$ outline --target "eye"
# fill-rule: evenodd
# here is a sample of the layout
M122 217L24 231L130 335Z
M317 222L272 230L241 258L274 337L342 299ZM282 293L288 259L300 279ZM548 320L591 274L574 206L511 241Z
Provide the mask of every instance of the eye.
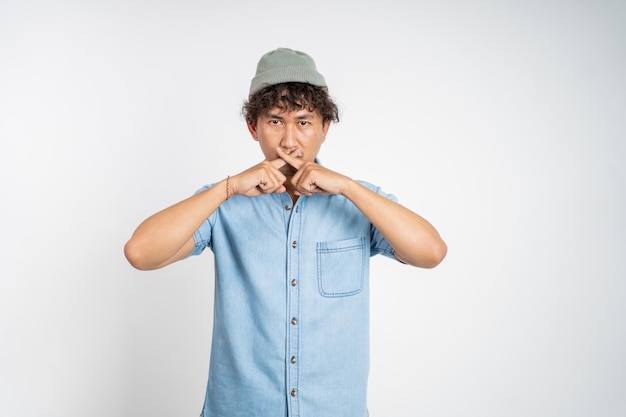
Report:
M273 119L269 121L269 124L275 126L279 125L281 123L280 120L277 119Z
M299 122L299 125L302 126L306 126L310 124L310 122L308 121L303 120Z

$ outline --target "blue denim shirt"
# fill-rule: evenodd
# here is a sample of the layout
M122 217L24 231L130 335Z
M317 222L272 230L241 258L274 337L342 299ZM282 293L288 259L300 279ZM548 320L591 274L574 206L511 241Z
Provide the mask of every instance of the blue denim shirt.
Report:
M392 248L365 216L345 196L301 196L294 205L288 193L251 197L235 196L225 202L204 223L194 235L196 246L191 255L198 255L208 246L215 254L215 280L214 320L209 377L202 417L367 417L367 383L369 367L369 257L380 253L395 259ZM365 186L394 201L395 197L381 192L377 187L361 182Z

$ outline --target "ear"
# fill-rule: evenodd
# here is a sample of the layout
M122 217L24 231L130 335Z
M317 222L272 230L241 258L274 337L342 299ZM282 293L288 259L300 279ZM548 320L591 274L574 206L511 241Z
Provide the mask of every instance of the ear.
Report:
M247 123L247 127L252 137L255 141L258 141L257 128L257 127L256 123L252 123L249 119L245 122Z
M331 124L331 121L329 120L323 124L323 138L322 142L324 142L326 138L326 136Z

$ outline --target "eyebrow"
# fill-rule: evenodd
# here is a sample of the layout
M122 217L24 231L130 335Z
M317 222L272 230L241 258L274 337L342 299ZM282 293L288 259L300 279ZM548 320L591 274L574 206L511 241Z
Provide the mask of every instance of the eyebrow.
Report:
M314 116L310 113L303 113L305 114L296 115L295 118L299 120L312 119ZM285 118L281 114L269 113L268 112L267 117L271 119L278 119L282 120Z

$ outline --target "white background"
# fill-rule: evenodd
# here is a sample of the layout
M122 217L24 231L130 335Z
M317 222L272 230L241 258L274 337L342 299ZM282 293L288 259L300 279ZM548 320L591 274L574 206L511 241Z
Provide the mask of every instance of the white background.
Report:
M261 160L260 151L247 132L239 112L260 55L279 46L307 51L315 58L344 114L340 123L332 127L320 157L327 167L381 186L436 225L450 247L447 259L435 270L411 269L378 256L372 259L372 355L369 410L376 417L626 416L626 243L626 79L626 2L605 0L477 1L294 2L162 0L152 1L0 1L0 260L0 415L64 417L198 416L203 401L208 367L212 313L212 258L209 253L154 272L135 271L124 260L122 247L136 226L147 216L190 195L201 185L237 172Z

